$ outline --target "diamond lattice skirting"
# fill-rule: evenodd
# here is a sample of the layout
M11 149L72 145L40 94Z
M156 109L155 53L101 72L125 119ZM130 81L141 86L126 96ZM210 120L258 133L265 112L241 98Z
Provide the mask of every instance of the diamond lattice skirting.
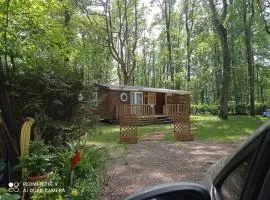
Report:
M137 120L138 122L137 116L121 116L120 119L120 133L119 142L122 143L136 143L138 142L137 129Z
M193 139L193 134L191 133L191 129L189 115L187 115L183 113L176 113L173 117L174 132L175 140L178 141L192 141Z

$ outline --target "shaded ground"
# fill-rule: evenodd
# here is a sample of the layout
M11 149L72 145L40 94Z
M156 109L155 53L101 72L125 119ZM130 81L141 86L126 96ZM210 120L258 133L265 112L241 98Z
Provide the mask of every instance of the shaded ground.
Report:
M104 190L104 195L103 199L110 200L119 200L124 198L130 194L141 190L152 185L177 181L185 181L200 182L208 168L219 159L224 156L229 154L240 143L227 143L208 141L199 141L179 143L169 143L162 141L140 141L139 143L130 145L125 155L123 155L116 157L112 157L108 173L108 182Z

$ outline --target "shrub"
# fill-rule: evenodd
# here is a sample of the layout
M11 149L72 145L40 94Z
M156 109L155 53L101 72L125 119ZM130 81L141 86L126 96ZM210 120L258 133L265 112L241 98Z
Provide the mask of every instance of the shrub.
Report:
M100 199L100 194L105 182L107 169L106 165L108 157L106 149L95 146L82 146L78 143L64 147L60 147L55 149L58 153L58 160L55 161L55 172L54 176L49 180L57 184L57 188L65 188L65 193L35 193L31 194L31 199L35 200L58 199L66 200L70 199L91 200L95 200ZM74 170L71 174L70 168L71 160L74 154L74 151L80 147L81 157L79 162L74 169Z
M248 108L247 104L243 103L235 105L235 113L233 114L240 115L247 115L248 113Z
M74 174L74 178L78 180L74 180L74 185L72 189L74 189L79 192L78 193L74 199L87 200L94 200L99 199L100 192L105 182L106 174L106 167L107 153L105 148L99 148L95 146L89 146L91 147L87 147L82 150L82 157L80 162L76 168L75 169Z
M29 148L29 153L25 154L20 160L20 164L16 167L20 169L22 168L26 168L27 170L26 176L40 176L52 171L53 167L54 159L55 161L56 156L51 150L52 146L44 144L44 141L40 140L42 141L35 141L30 143Z
M266 104L260 103L255 103L255 114L258 115L262 115L262 114L267 108Z
M217 115L219 111L219 106L217 105L210 105L204 104L200 104L194 105L193 103L190 107L191 111L191 113L195 115L198 114L206 114L204 113L208 112L213 115Z
M210 114L214 115L218 115L219 111L219 105L209 105L208 108L208 112L209 110Z

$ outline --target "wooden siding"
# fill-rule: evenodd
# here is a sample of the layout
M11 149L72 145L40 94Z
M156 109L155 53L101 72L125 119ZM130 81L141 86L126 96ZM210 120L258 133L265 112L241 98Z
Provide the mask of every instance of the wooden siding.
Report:
M117 112L117 110L121 105L126 104L130 104L130 92L124 91L128 96L128 98L126 102L122 102L120 98L121 93L123 93L123 91L110 90L110 89L99 87L97 93L98 99L98 103L97 108L94 114L98 114L100 118L105 119L113 120L118 119ZM152 106L146 105L141 108L138 106L131 109L135 109L137 114L137 112L142 112L143 115L154 115L165 114L166 112L164 108L164 105L169 104L181 104L181 100L184 96L188 96L190 95L171 94L173 95L169 96L168 97L166 93L162 93L144 92L143 103L146 104L152 104L154 105ZM180 109L173 107L175 106L170 106L171 111L175 110L179 110ZM155 106L153 103L155 102Z
M98 91L98 98L99 100L96 113L103 119L112 119L110 120L116 119L116 105L123 104L129 104L130 102L130 93L128 92L124 92L128 94L128 98L126 102L122 102L120 98L120 96L122 92L120 91L116 91L110 90L103 88L99 88Z

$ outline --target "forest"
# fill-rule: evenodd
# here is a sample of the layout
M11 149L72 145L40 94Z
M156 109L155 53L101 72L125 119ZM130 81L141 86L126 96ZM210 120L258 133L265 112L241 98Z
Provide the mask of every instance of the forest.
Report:
M35 118L46 142L56 145L76 140L85 133L85 128L96 122L96 116L92 113L94 93L93 83L105 83L185 90L191 92L191 112L208 112L218 114L221 119L228 119L229 114L241 114L254 116L263 112L266 108L270 108L270 2L266 0L102 0L0 0L0 117L4 122L0 143L1 155L6 148L12 164L17 162L16 158L11 156L18 155L19 134L23 121L28 117ZM77 99L81 95L83 99Z
M38 98L42 92L39 84L32 83L51 81L75 82L72 92L79 93L94 82L103 83L112 83L187 90L191 92L192 104L211 104L220 105L220 117L226 119L228 111L228 103L239 107L239 113L248 111L250 115L254 115L255 104L264 104L269 105L269 35L269 2L257 0L203 1L192 0L174 1L141 1L137 0L123 1L102 1L70 0L58 1L54 0L22 1L7 0L1 2L1 71L1 105L5 105L6 113L13 113L19 110L15 108L18 104L23 108L39 109L42 100ZM56 82L55 87L65 87Z

